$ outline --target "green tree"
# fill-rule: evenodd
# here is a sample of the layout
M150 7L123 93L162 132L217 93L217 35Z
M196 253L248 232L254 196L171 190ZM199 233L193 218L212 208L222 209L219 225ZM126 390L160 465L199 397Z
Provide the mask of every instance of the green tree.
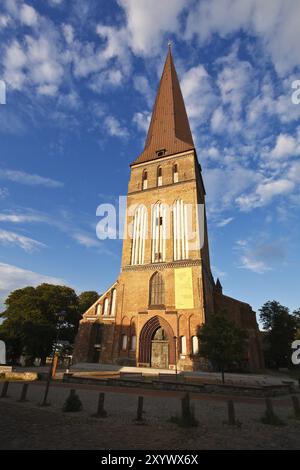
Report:
M11 293L6 300L5 305L6 309L1 315L4 319L3 323L0 327L0 338L7 342L9 355L14 362L21 353L25 353L31 363L35 357L41 358L42 364L45 363L46 357L51 353L56 334L56 327L57 319L56 314L63 310L67 313L60 335L61 339L73 342L77 331L80 318L79 305L78 298L74 290L68 287L48 284L43 284L35 288L31 287L16 290Z
M99 294L95 291L84 291L78 296L79 306L79 310L81 315L99 299Z
M294 317L296 322L296 330L295 339L300 339L300 309L298 309L294 311L293 314Z
M222 382L225 383L225 369L233 365L242 363L245 358L245 356L247 345L247 339L248 335L246 331L238 328L235 325L232 321L228 319L226 312L225 311L212 315L209 319L199 330L200 348L199 352L201 356L205 357L218 367L222 374Z
M297 330L297 312L291 315L288 308L273 300L265 303L260 309L260 319L266 332L266 345L267 345L265 353L267 364L272 367L287 367L291 365L291 356L292 354L291 345L296 336Z

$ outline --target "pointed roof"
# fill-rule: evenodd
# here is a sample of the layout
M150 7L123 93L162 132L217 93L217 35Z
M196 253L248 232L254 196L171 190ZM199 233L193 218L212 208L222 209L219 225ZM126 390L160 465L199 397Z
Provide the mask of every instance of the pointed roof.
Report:
M194 144L184 103L177 74L173 60L170 45L164 67L158 90L153 110L144 150L132 164L136 164L154 160L161 157L158 153L160 150L164 150L164 156L170 155L186 151L194 148Z

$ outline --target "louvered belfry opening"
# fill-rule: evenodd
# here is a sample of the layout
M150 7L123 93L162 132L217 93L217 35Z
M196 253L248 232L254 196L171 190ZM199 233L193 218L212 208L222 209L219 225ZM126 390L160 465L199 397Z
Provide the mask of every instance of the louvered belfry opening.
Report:
M149 299L149 307L152 308L164 308L165 302L165 289L163 277L159 272L155 272L152 276L150 280L150 284L149 288L150 292Z

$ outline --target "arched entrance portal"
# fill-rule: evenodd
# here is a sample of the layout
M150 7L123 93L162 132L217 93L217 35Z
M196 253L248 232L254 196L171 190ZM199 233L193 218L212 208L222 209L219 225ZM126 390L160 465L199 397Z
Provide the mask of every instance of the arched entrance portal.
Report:
M139 364L142 365L155 368L169 368L170 365L175 365L175 351L174 332L168 322L161 317L155 316L148 321L141 330L139 342Z

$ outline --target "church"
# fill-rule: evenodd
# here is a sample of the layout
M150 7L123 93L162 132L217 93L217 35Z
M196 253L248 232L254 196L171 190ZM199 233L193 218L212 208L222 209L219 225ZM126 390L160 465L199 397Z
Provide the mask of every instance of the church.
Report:
M214 313L224 311L237 326L246 329L248 333L248 349L245 359L246 366L250 371L263 367L263 358L256 316L250 305L225 295L219 280L215 281L211 272L205 204L205 189L181 90L171 51L169 47L153 110L144 150L131 164L131 171L127 197L127 216L120 274L115 283L83 314L75 344L73 363L85 362L147 367L162 369L195 370L205 368L207 364L199 353L199 329Z

